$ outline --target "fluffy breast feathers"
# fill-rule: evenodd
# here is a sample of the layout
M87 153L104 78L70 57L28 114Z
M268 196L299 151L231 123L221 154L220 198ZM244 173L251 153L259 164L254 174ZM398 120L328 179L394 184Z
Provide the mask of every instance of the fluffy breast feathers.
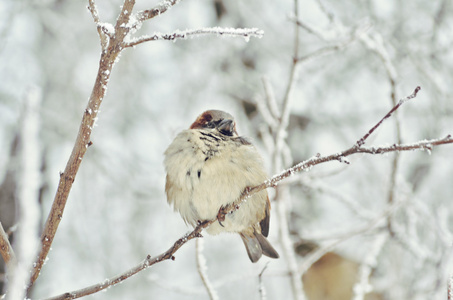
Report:
M166 185L167 200L181 215L186 223L196 226L198 221L215 219L220 208L238 199L245 188L258 185L265 181L267 177L261 157L255 148L248 141L241 137L228 137L214 134L210 131L199 129L189 129L181 132L175 139L165 152L164 164L167 172ZM217 221L207 229L208 233L215 234L223 231L238 232L252 232L259 222L266 218L269 207L268 192L264 190L253 195L244 202L239 209L232 214L227 215L222 227Z

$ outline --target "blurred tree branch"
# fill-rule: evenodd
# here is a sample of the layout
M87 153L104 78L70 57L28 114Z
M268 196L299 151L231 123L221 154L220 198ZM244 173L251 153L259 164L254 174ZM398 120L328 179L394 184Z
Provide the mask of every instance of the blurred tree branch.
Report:
M209 299L213 300L217 300L219 299L218 295L211 282L209 279L207 272L206 259L203 254L204 245L204 241L201 239L197 239L196 242L196 260L197 270L204 286L209 296Z
M292 61L290 68L289 79L281 102L280 113L274 121L277 125L275 131L270 125L269 127L272 133L274 147L272 153L273 172L277 172L285 167L290 165L293 161L290 149L287 142L288 134L288 129L292 104L295 99L294 94L295 89L300 72L299 71L302 62L299 58L300 47L299 26L293 23L294 27ZM288 206L291 200L291 196L288 186L276 187L276 191L274 199L279 232L278 236L280 244L282 247L287 269L288 270L293 298L299 300L305 300L301 278L302 274L298 271L296 255L293 249L293 244L291 240L289 226L289 213ZM268 87L267 105L262 105L262 107L267 107L271 111L274 105L270 85ZM293 11L295 19L299 19L299 0L293 0Z
M71 189L77 173L88 147L93 144L90 139L100 106L106 94L108 82L114 65L123 49L129 46L126 40L130 39L130 35L136 32L140 27L143 22L165 12L174 5L178 3L178 0L168 0L162 2L150 10L146 10L133 14L133 9L135 4L135 0L125 0L116 21L115 25L101 22L99 16L94 0L88 0L88 8L96 25L100 40L102 50L97 75L93 89L86 108L84 112L75 143L72 152L64 170L60 175L60 179L54 201L41 236L41 242L42 246L31 274L28 289L30 289L38 277L51 246L60 222L63 216L64 209ZM253 33L247 33L245 29L244 34L255 36Z

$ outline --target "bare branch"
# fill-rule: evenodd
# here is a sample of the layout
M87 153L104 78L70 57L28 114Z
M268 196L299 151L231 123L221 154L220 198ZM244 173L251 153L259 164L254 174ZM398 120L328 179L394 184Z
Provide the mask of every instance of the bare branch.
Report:
M170 33L155 33L149 36L144 36L137 38L135 38L125 44L125 47L132 47L145 42L152 41L161 40L165 40L174 41L178 39L186 39L189 37L199 37L205 35L214 35L224 37L243 37L247 41L252 37L260 38L264 35L263 31L256 28L243 28L245 29L237 28L226 28L215 27L211 28L207 28L186 30L182 31L178 30L174 32Z
M268 188L277 186L280 181L291 176L296 173L310 170L313 166L330 161L334 161L347 162L346 157L359 153L374 154L381 154L390 152L401 151L424 150L431 151L434 146L449 144L453 144L453 139L451 135L448 135L444 138L420 141L415 143L407 144L394 144L391 146L365 147L358 147L355 145L348 149L341 152L325 156L317 155L294 166L274 176L265 182L257 186L246 189L241 197L236 201L228 205L224 210L226 212L232 212L240 207L241 203L255 193Z
M68 197L77 173L87 149L92 143L90 139L93 127L95 123L102 101L105 96L110 75L118 56L122 50L122 43L128 29L122 27L117 23L115 27L116 30L115 39L109 39L102 40L102 36L107 37L100 28L101 43L103 48L100 59L97 77L86 108L83 114L77 137L70 157L66 165L64 172L60 173L60 178L56 194L51 209L41 236L41 242L42 246L31 274L29 285L29 289L31 288L38 277L42 267L50 249L64 211ZM126 10L132 10L135 1L131 0L125 0L121 16L118 17L118 22L124 22L128 20L129 16ZM93 0L89 1L89 8L92 13L94 20L99 20ZM105 43L108 43L109 47L107 48Z
M278 107L273 88L268 78L264 76L263 78L262 76L262 81L265 93L266 94L267 106L272 117L277 120L280 116L280 110Z
M356 145L359 147L363 145L368 137L387 119L391 116L393 112L394 112L403 104L409 100L410 100L416 97L421 88L417 86L413 93L410 95L404 98L399 100L399 101L376 125L369 130L367 134L364 135L361 139L356 142Z
M155 7L149 10L144 10L137 13L136 16L137 21L142 22L160 15L164 13L168 10L173 6L179 3L182 0L164 0Z
M396 69L384 44L384 41L381 35L377 31L372 33L368 33L360 36L360 39L367 48L377 54L381 60L387 73L391 89L390 90L390 96L392 105L395 106L397 103L396 92L398 75ZM387 200L390 204L394 201L395 195L395 189L399 163L400 159L400 155L397 151L393 156L393 160L391 165L391 169ZM394 119L397 143L401 143L402 139L401 134L401 128L399 118L396 112L393 121ZM392 218L389 215L387 226L390 233L393 234Z
M100 22L99 14L94 0L88 0L88 5L87 7L91 14L95 24L97 28L98 34L100 38L101 44L102 49L106 49L108 45L108 36L105 35L105 31L103 30L101 25Z
M96 5L94 0L88 0L88 5L87 7L91 14L96 25L97 24L100 22L99 16L99 13L98 13Z
M316 50L311 53L299 57L296 59L300 62L306 62L316 58L332 54L347 47L359 38L367 31L368 31L370 26L367 22L363 22L360 24L355 28L354 28L352 33L347 37L334 42L334 45L329 45L322 48ZM298 25L302 24L300 20L295 20ZM327 41L329 40L325 39Z
M131 18L133 8L135 4L135 0L124 0L124 3L121 11L117 18L117 20L115 26L115 30L117 42L120 46L123 43L125 38L133 28L137 27L135 26L131 26L129 22Z
M318 37L319 39L324 40L328 40L328 38L326 34L320 30L299 19L297 18L291 18L291 20L295 22L298 26L302 28L311 34L312 34Z
M209 221L198 225L193 231L186 234L175 242L167 251L157 256L152 257L149 255L140 263L127 271L97 284L82 289L69 292L46 299L49 300L65 300L78 298L95 293L117 284L145 269L157 263L170 259L175 260L174 253L180 248L189 241L195 238L201 237L201 231L215 221Z
M316 156L300 163L257 186L251 188L247 188L239 199L222 209L223 213L227 214L231 213L240 208L242 202L253 194L270 187L275 187L281 181L298 172L311 169L313 166L330 161L334 161L355 154L359 153L378 154L397 151L424 150L429 150L436 146L447 144L453 144L453 138L449 135L442 139L437 139L422 141L416 143L401 145L394 145L387 147L373 147L367 148L354 146L342 152L326 156ZM66 293L47 299L48 300L75 299L94 293L112 286L153 265L162 261L170 259L174 260L174 253L186 243L190 240L201 236L201 231L217 221L216 219L200 223L192 232L188 233L175 242L166 252L154 257L148 256L142 263L119 275L95 285L82 289ZM372 221L373 226L367 226L358 232L365 232L375 227L377 222L381 220L383 216ZM394 203L384 214L387 215L396 207L398 203Z
M15 265L17 261L16 262L16 257L13 249L9 241L8 236L4 230L3 226L2 225L0 221L0 253L6 265Z

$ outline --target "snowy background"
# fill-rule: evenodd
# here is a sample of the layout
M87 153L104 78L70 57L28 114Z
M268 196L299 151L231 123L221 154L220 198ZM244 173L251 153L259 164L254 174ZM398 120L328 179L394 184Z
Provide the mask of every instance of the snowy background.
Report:
M189 229L167 204L164 192L163 152L177 133L187 128L200 113L207 109L222 109L236 116L239 134L251 137L265 159L270 174L275 173L266 119L256 108L266 97L263 80L271 87L279 106L283 103L293 61L295 24L294 1L184 0L161 16L145 22L138 35L215 26L262 29L264 37L250 39L209 36L177 41L152 41L124 51L113 70L107 93L91 138L93 145L87 151L69 197L65 212L47 261L31 295L40 299L88 286L125 271L149 255L161 254ZM259 275L268 262L262 278L268 299L296 299L288 271L296 266L297 276L303 275L315 257L331 251L355 265L356 272L349 276L356 288L346 299L360 299L364 290L374 291L373 299L446 299L448 277L453 271L453 146L445 145L432 150L400 153L396 173L392 180L394 155L357 155L350 158L351 165L330 162L291 178L282 186L290 188L284 207L296 265L284 255L278 260L263 259L257 264L250 263L239 237L234 235L205 236L204 247L208 275L220 299L259 299ZM357 0L348 2L307 0L299 2L299 57L309 58L300 62L291 96L287 151L280 170L319 153L326 155L349 148L392 108L392 88L397 99L407 96L419 85L422 89L415 99L407 103L368 140L367 145L390 145L398 142L398 130L403 143L453 135L453 34L453 2L446 0L424 1ZM13 200L21 186L41 184L39 219L41 229L49 212L59 179L69 157L96 76L100 51L99 37L85 1L31 1L3 0L0 5L0 139L0 220L6 230L22 223ZM176 260L160 263L106 291L91 295L88 299L209 299L195 267L195 242L191 241L176 253ZM30 154L39 170L38 180L20 174L26 162L14 146L16 138L37 141ZM97 0L97 4L102 22L115 22L122 1ZM279 238L281 226L273 203L270 240L282 255L284 244ZM33 129L24 130L30 103L37 104L38 121ZM300 255L303 242L308 240L318 245L316 256ZM156 6L157 1L138 1L135 11ZM392 225L390 230L386 223L389 215Z

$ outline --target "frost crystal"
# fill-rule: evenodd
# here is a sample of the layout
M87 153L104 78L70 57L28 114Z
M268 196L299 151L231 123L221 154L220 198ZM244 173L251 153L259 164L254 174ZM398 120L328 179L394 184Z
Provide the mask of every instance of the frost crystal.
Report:
M138 38L127 40L128 43L136 45L137 44L148 41L161 40L170 40L174 41L177 39L186 39L189 37L197 37L205 35L215 35L225 37L243 37L247 43L250 39L250 37L256 37L261 38L263 35L263 31L256 28L232 28L210 27L212 28L191 29L181 30L177 30L171 33L166 33L154 32L153 35L147 36L142 36Z
M115 30L114 26L110 23L98 23L98 26L101 27L103 32L110 36L113 36L115 34Z

